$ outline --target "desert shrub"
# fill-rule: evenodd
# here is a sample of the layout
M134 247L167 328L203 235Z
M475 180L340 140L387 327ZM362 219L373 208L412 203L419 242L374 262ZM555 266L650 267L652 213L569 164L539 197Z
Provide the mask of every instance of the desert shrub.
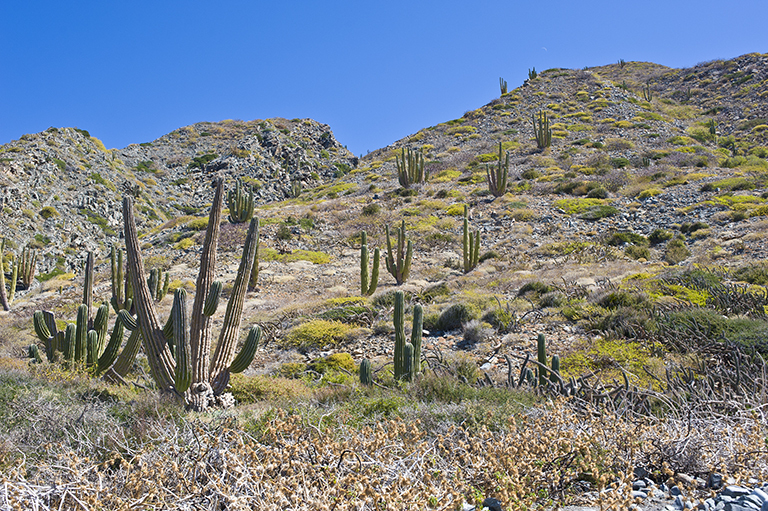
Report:
M650 260L650 250L646 247L633 245L626 248L624 252L627 256L633 259L637 260L641 259Z
M671 231L665 229L657 228L649 235L648 239L651 245L657 245L672 239L673 235Z
M620 246L626 244L630 244L638 246L645 247L649 245L648 239L641 235L631 232L615 232L606 240L606 244L613 246Z
M286 241L292 239L292 234L291 229L286 223L282 223L278 228L276 236L280 240Z
M207 229L208 225L209 217L197 217L187 222L186 227L191 230L200 231Z
M768 285L768 265L764 262L741 267L735 270L733 274L734 279L752 284L765 286Z
M442 311L437 322L436 330L445 332L460 329L463 324L467 323L476 317L475 313L466 304L458 303L450 306Z
M601 186L590 190L587 194L587 198L604 199L608 197L608 191Z
M710 228L710 226L704 222L696 221L698 222L690 223L686 222L680 225L680 231L683 233L693 233L697 231Z
M563 293L559 291L551 291L541 295L539 301L540 306L545 307L562 307L566 303L567 299Z
M300 351L305 351L314 348L322 348L328 346L335 346L348 339L352 331L352 327L339 321L332 321L320 319L316 319L301 324L292 328L280 342L283 346L296 348Z
M681 234L673 239L667 242L666 250L663 257L664 261L671 265L676 265L686 259L690 256L690 252L685 244L685 239Z
M525 284L519 289L517 295L519 296L523 296L528 294L532 294L538 297L553 290L550 286L539 281L533 281Z
M474 319L463 325L463 337L464 341L474 344L484 341L492 336L496 332L491 325L481 320Z
M592 207L587 210L579 215L579 218L590 221L594 221L614 215L618 213L618 211L615 207L607 205L601 205Z
M231 386L230 390L237 403L247 404L265 400L277 402L304 399L310 396L312 391L305 383L300 380L282 377L256 376L248 376L241 374L232 374L230 381Z
M39 215L42 217L47 220L48 219L54 217L59 216L59 214L56 209L52 206L45 206L40 210Z
M658 195L662 193L660 189L656 188L649 188L640 192L637 197L638 199L642 200Z
M370 203L372 204L368 204L362 208L362 215L367 216L374 216L380 212L381 208L379 204L375 203Z

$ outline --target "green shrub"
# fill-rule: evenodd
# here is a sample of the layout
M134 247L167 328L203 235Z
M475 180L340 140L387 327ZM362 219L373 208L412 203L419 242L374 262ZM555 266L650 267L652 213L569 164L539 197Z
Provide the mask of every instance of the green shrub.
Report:
M281 340L280 344L286 347L291 347L303 351L314 348L321 348L329 346L335 346L348 339L353 327L338 321L332 321L320 319L315 319L299 325L291 329L285 337Z
M367 205L362 208L362 215L367 216L374 216L380 212L381 208L379 204L376 203L372 203Z
M200 231L207 229L208 225L209 219L208 217L198 217L187 222L186 227L191 230Z
M737 280L747 282L751 284L764 286L768 284L768 263L763 262L761 263L757 263L741 267L734 271L733 277Z
M54 217L59 216L59 214L56 209L52 206L45 206L40 210L39 215L42 217L47 220L48 219Z
M647 247L649 243L648 239L641 235L631 232L615 232L606 240L606 244L613 246L620 246L626 244L630 244L642 247Z
M476 316L466 304L460 303L451 305L440 314L437 325L437 330L445 332L461 328L463 324L468 322L476 317Z
M671 231L665 229L657 228L649 235L648 239L651 245L657 245L672 239L673 235Z
M649 260L650 258L650 250L646 247L631 245L625 249L624 253L629 257L636 260L642 259Z
M606 205L596 206L590 208L579 216L579 218L590 221L594 221L614 215L618 213L618 211L615 207Z
M681 234L667 243L666 250L664 256L664 261L671 265L676 265L689 257L690 253L685 244L685 239Z

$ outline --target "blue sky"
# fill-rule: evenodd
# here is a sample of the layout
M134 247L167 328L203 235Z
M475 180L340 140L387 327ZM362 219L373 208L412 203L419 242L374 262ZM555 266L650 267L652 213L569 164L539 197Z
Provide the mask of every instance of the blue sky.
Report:
M309 117L330 125L339 141L359 156L429 126L455 118L498 97L498 77L505 77L511 90L526 80L528 68L580 68L624 61L649 61L672 67L689 67L703 61L768 51L765 22L768 17L766 0L696 1L543 1L331 1L119 1L72 1L0 0L0 46L2 53L0 76L0 144L52 127L73 126L88 130L109 148L150 141L181 126L206 120Z

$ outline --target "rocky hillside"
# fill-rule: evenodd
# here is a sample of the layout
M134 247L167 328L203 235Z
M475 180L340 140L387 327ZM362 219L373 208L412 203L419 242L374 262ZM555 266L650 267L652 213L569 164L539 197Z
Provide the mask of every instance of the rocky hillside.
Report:
M357 165L357 159L335 139L329 127L308 119L270 120L207 122L181 128L149 143L133 144L123 149L108 149L87 131L75 128L51 128L41 133L25 135L16 141L0 146L0 231L8 234L13 247L32 246L42 251L38 271L49 272L55 267L67 272L77 267L76 260L83 251L106 247L116 239L121 229L120 199L126 192L135 196L143 229L148 230L180 215L193 215L203 210L210 199L208 191L213 177L222 175L232 184L237 176L253 186L260 204L290 197L292 182L307 188L329 182Z

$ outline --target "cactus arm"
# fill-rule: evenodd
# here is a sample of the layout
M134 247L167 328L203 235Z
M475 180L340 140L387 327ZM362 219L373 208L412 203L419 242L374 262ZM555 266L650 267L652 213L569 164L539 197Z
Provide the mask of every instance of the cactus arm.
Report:
M209 317L213 315L216 311L218 307L223 285L221 281L214 281L211 286L203 308L203 314Z
M546 342L544 334L539 334L537 338L537 358L540 365L539 368L539 385L544 386L547 382L547 363L546 346Z
M160 327L153 301L146 282L143 278L144 269L134 217L132 199L129 195L123 199L123 207L124 229L127 258L127 270L131 278L134 302L142 338L151 373L159 388L163 390L170 390L173 384L172 374L174 370L175 362Z
M258 219L252 219L249 228L245 243L241 261L228 304L219 338L211 364L211 384L215 395L219 395L225 390L229 380L229 368L233 359L233 353L237 343L238 334L240 327L249 274L255 255L258 233Z
M216 253L222 217L223 189L223 181L219 178L216 182L216 186L205 237L200 262L200 268L196 282L196 292L192 308L192 314L190 324L190 352L192 364L192 383L207 382L209 378L211 342L211 318L203 313L207 296L215 279Z
M94 257L93 252L88 251L86 259L83 295L82 303L87 306L87 329L93 329L92 313L93 293L93 283Z
M123 349L115 361L104 374L104 380L114 382L122 382L123 378L132 367L142 344L141 330L137 328L131 332L131 333Z
M186 292L184 288L180 288L175 291L172 311L173 323L173 331L175 343L175 365L174 382L175 388L178 393L183 394L189 387L191 383L191 368L190 368L188 339L189 333L186 312Z
M121 320L118 318L115 322L109 341L101 355L98 359L95 370L97 375L102 373L110 367L114 363L117 358L123 338L125 328Z
M75 337L75 362L85 362L87 354L88 313L88 308L87 304L81 304L78 308Z
M97 363L98 357L97 353L98 347L98 339L99 335L97 331L93 330L89 330L87 334L86 341L87 350L86 351L86 365L89 367L93 366L96 361Z
M255 252L253 265L250 276L249 285L252 290L257 286L258 282L259 272L259 242L257 238L256 254ZM257 220L258 223L258 217Z
M75 356L76 340L76 324L68 324L65 332L64 341L64 347L65 361L73 362Z
M254 326L251 329L241 350L235 358L230 366L229 371L232 373L239 373L248 368L253 359L261 339L262 333L260 326Z
M380 249L376 248L374 251L373 266L370 279L370 284L367 291L367 296L371 295L375 292L377 288L379 275L380 255Z
M12 264L12 275L9 284L8 304L12 305L15 298L15 293L17 285L19 273L19 268L23 263L22 259L18 261L14 261L14 264Z
M362 296L368 296L369 280L369 275L368 271L369 257L368 248L366 244L362 244L360 251L360 270L361 292Z

